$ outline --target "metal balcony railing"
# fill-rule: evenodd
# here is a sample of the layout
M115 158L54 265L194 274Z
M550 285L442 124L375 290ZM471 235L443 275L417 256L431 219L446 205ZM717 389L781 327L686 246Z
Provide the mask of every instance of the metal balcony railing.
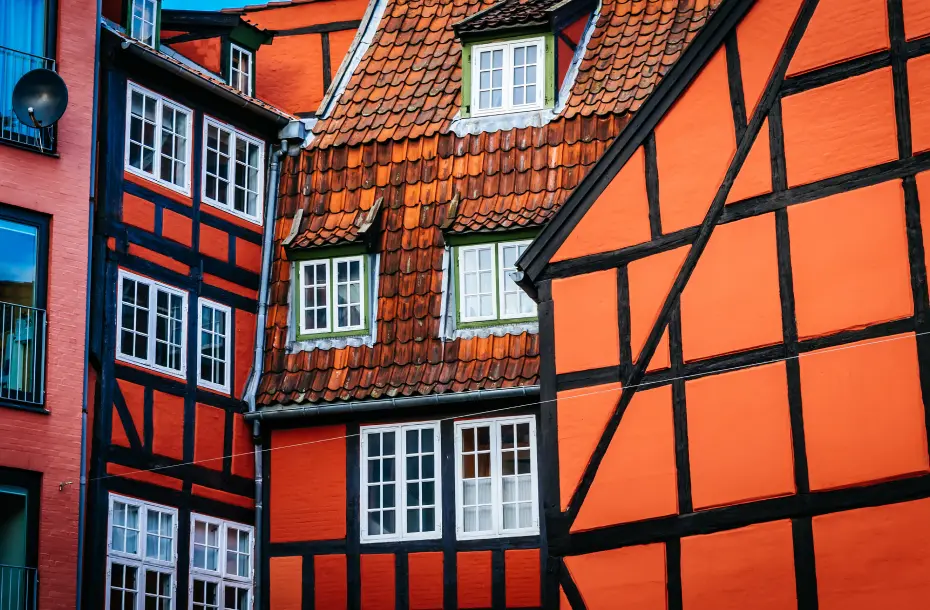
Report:
M15 304L0 302L0 400L7 400L37 405L44 404L46 333L46 314L45 310ZM5 610L1 604L0 610Z
M37 605L38 581L38 573L36 568L4 565L0 564L0 610L35 610Z
M29 71L39 68L55 70L55 60L0 46L0 141L10 142L48 152L54 150L55 140L55 126L40 128L24 124L17 118L12 108L12 97L13 89L21 77Z

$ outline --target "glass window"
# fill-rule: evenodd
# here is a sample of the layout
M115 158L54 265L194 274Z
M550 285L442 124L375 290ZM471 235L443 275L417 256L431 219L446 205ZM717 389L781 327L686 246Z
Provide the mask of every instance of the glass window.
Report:
M531 416L517 418L456 422L457 515L458 519L457 534L460 539L515 535L530 535L538 533L537 485L535 419Z
M520 242L502 243L498 245L499 285L500 294L499 299L500 315L501 319L534 317L538 314L536 304L513 280L510 274L516 271L516 261L524 253L530 242Z
M128 87L128 103L126 155L125 161L127 170L187 195L189 191L189 151L191 111L157 94L130 83Z
M205 131L203 197L206 202L254 222L261 222L263 143L207 117L204 126Z
M192 518L191 563L191 585L194 608L205 610L219 608L237 610L249 610L251 601L252 557L253 543L251 527L193 513Z
M130 27L130 36L151 47L155 47L157 34L156 27L157 20L158 0L132 0L131 4Z
M472 50L472 115L480 115L531 110L543 107L544 99L544 38L535 38L505 43L476 45Z
M363 542L438 538L441 534L441 516L439 462L440 435L438 423L417 424L363 428L361 443L362 460L361 467L361 536Z
M367 327L366 263L364 255L339 258L298 262L299 281L298 286L298 317L300 325L299 334L306 335L333 332L349 332L364 331Z
M515 269L516 262L529 245L530 241L521 241L458 247L458 264L459 268L458 285L459 320L464 323L535 318L537 314L536 303L519 288L510 276Z
M230 50L230 85L246 95L251 95L252 71L252 53L241 47L231 43Z
M0 217L0 302L29 307L41 306L38 298L39 286L40 227Z
M200 385L225 392L229 392L230 326L230 308L202 299L200 299L200 311L199 358L198 381Z
M185 369L185 356L187 297L185 293L143 277L120 270L118 286L120 301L117 317L118 336L117 341L117 358L181 376ZM151 310L154 299L154 316Z

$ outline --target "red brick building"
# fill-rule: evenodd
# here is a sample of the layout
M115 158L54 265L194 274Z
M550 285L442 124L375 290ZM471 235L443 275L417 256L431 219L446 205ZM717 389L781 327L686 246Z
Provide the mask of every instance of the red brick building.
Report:
M1 603L20 608L36 603L45 610L75 608L78 547L82 414L84 384L85 324L93 118L96 2L89 0L0 2L0 561ZM12 90L19 77L35 68L50 68L59 73L69 89L69 104L62 120L51 129L35 129L18 122L11 109Z

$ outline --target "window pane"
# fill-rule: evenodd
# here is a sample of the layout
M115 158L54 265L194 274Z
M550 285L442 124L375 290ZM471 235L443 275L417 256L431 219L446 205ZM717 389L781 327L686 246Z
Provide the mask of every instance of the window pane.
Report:
M0 219L0 302L32 307L36 306L38 239L38 231L36 227Z
M363 492L367 501L367 524L369 536L389 535L395 533L396 484L395 459L396 433L390 429L385 431L367 431L363 432L367 448L365 452L366 488Z
M406 484L405 488L406 522L406 533L435 532L435 523L424 523L423 518L426 513L423 509L436 509L435 490L435 473L434 464L435 458L433 437L435 433L433 428L406 429L405 438L405 474Z
M201 303L200 310L200 380L223 387L227 384L226 372L227 368L227 340L226 333L228 312L206 303Z
M463 529L467 532L490 531L492 527L490 518L492 505L491 452L490 439L491 429L488 424L471 428L461 428L462 440L462 485Z
M304 331L326 331L328 327L327 321L328 315L328 283L327 278L328 263L324 261L309 263L301 263L300 278L303 296L303 313Z
M136 593L138 589L138 569L133 566L128 566L112 562L110 570L110 610L135 610L136 604Z

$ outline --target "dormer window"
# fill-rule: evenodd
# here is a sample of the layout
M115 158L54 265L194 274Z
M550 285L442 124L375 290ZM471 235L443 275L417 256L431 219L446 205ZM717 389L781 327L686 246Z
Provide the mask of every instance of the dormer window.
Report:
M458 321L461 326L479 326L529 321L537 318L536 304L514 282L510 275L515 271L515 263L531 242L522 240L462 245L457 247L457 283Z
M247 49L231 43L230 51L229 84L236 89L246 95L252 96L253 54L253 53Z
M476 116L533 110L544 108L546 96L545 82L547 68L545 58L546 39L542 36L499 43L477 44L471 47L471 115Z
M133 38L153 48L156 46L157 30L158 0L131 0L131 9L129 34Z

